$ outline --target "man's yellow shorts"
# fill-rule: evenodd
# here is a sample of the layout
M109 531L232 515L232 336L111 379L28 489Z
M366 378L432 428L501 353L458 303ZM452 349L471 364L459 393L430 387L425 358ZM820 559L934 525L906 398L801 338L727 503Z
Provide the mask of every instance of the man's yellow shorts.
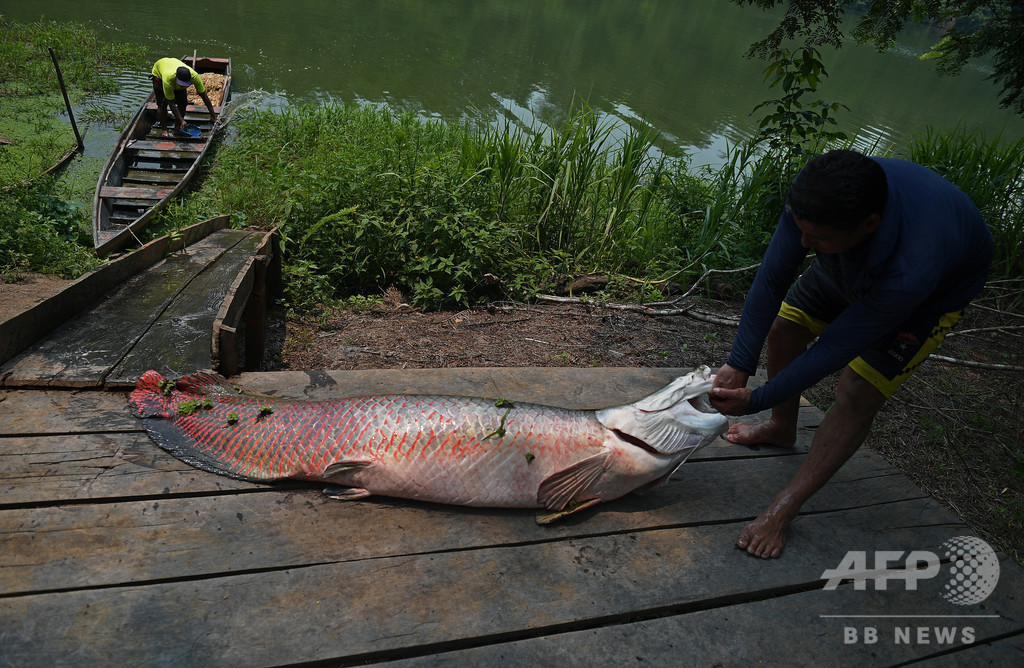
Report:
M873 385L888 399L935 349L961 317L962 310L948 313L932 315L918 314L908 319L896 331L873 346L849 363L850 368ZM779 311L779 316L806 327L814 334L821 335L828 323L785 301Z

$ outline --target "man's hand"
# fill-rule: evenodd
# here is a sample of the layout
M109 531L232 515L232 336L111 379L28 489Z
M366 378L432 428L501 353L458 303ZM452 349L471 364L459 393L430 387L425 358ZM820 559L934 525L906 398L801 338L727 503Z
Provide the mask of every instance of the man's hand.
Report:
M750 398L753 391L747 388L740 388L734 389L719 387L713 387L709 394L709 403L722 414L735 416L746 415L748 411L750 402Z
M709 403L722 414L731 415L745 415L749 405L751 390L744 388L749 378L749 373L738 370L726 364L721 367L715 376L712 389L709 393Z
M713 388L721 387L731 389L737 389L745 387L749 377L748 373L740 371L725 363L718 371L713 380Z

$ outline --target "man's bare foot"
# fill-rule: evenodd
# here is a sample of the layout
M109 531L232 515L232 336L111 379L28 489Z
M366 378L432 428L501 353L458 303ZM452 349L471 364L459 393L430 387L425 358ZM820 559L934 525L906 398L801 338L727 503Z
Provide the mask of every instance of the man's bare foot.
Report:
M769 514L767 510L754 521L744 527L736 543L737 547L744 550L750 555L764 559L779 557L785 544L789 521L777 515Z
M739 422L731 425L724 436L726 440L734 444L747 445L770 445L788 448L794 446L796 439L795 428L790 428L776 423L772 418L760 422L748 423Z

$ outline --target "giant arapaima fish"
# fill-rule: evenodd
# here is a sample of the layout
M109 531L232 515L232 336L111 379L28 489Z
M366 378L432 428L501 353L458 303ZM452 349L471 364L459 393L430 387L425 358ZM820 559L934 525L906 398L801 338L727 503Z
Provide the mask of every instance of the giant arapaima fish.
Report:
M465 397L402 395L371 396L321 401L292 400L245 392L213 374L199 373L171 382L153 370L145 373L130 396L130 406L155 442L186 463L205 470L245 480L265 482L287 479L321 481L331 485L326 492L335 498L356 499L373 494L460 505L495 507L534 507L548 510L537 519L543 523L638 489L664 483L691 454L726 430L728 420L710 407L704 398L711 385L711 372L704 366L633 404L593 411L570 410L540 405Z

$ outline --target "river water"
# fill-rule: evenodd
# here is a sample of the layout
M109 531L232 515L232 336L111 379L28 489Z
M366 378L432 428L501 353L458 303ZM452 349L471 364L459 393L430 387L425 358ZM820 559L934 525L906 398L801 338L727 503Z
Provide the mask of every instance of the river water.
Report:
M233 93L261 91L262 104L271 106L330 99L380 104L446 120L513 118L534 125L560 120L575 101L584 100L609 118L627 123L648 122L661 132L661 147L683 149L693 156L694 165L719 163L726 144L756 132L755 104L776 94L761 79L762 62L742 57L748 45L772 29L776 15L734 5L727 0L335 0L221 0L209 3L164 4L99 0L0 0L0 14L15 20L53 19L82 21L107 39L143 43L153 59L167 55L231 56L234 66ZM918 28L904 32L897 48L883 55L851 42L841 51L823 53L830 76L819 94L851 108L838 116L842 130L859 135L860 145L899 143L923 124L945 129L961 125L1014 140L1024 136L1024 120L997 106L997 91L984 64L971 64L959 78L938 77L931 63L917 59L939 38L933 30ZM125 102L130 109L148 88L144 72L125 74Z

